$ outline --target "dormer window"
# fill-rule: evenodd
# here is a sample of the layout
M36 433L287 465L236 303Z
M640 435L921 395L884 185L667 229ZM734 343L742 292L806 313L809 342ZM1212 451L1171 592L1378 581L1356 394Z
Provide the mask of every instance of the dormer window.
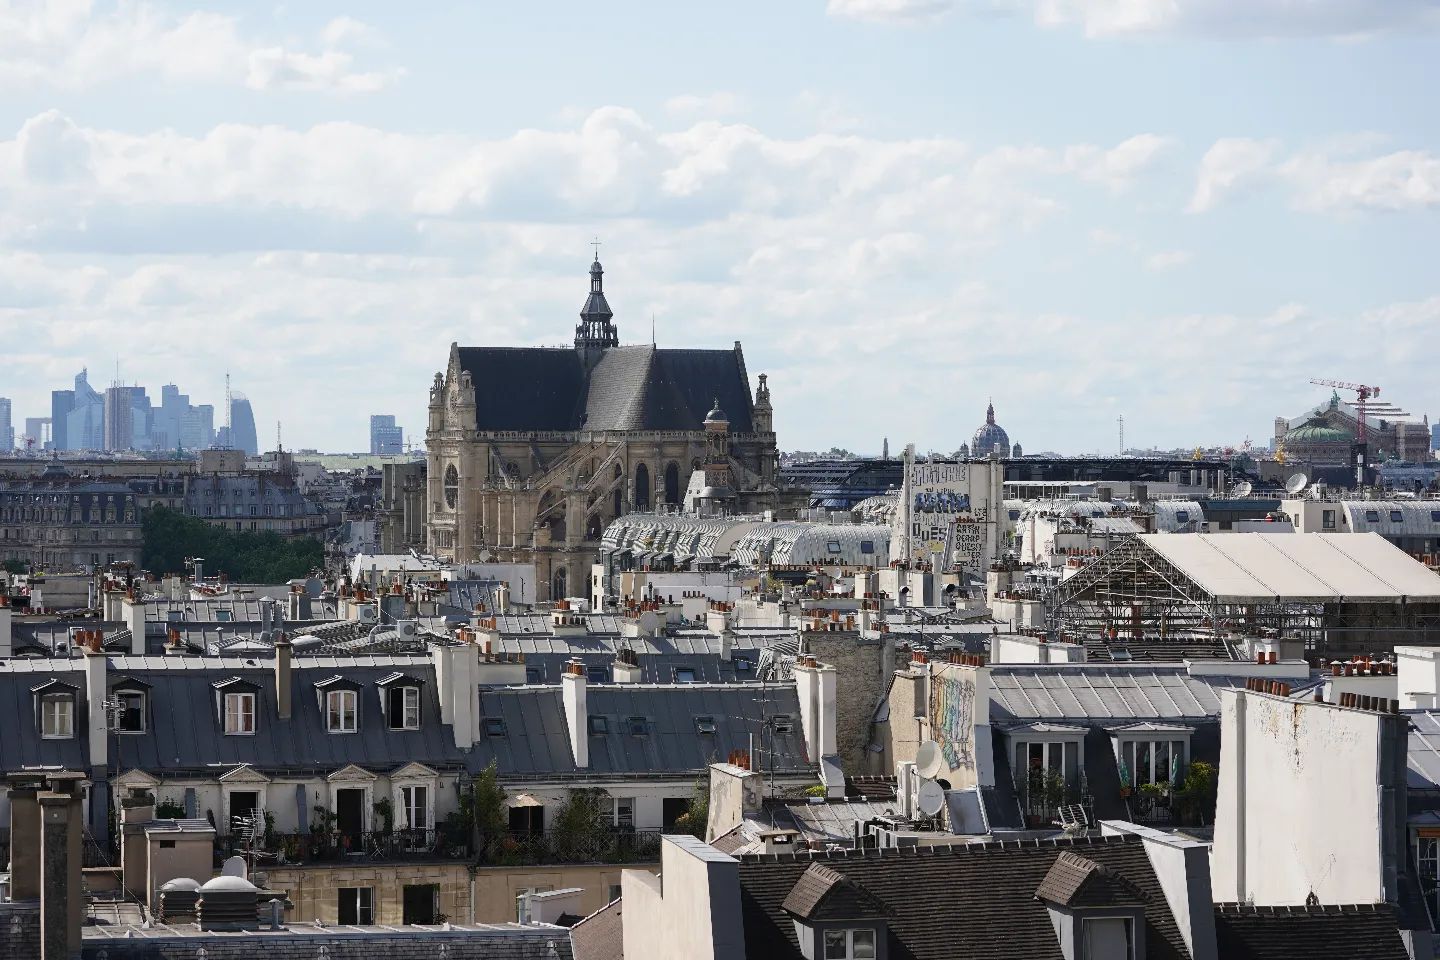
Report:
M74 713L75 701L73 695L66 693L50 693L42 696L40 701L41 713L41 734L43 739L72 739L74 734Z
M823 950L822 957L826 960L874 960L876 953L875 929L871 928L857 928L853 929L825 930L823 934Z
M352 733L358 731L358 708L356 691L350 690L330 690L325 693L326 703L327 730L332 733Z
M147 727L146 692L140 689L116 689L113 695L116 713L115 728L119 733L144 733Z
M233 692L224 694L223 730L226 735L253 735L255 731L255 694L250 692Z
M420 726L420 690L415 686L393 687L387 693L388 721L391 729L400 730L418 730Z

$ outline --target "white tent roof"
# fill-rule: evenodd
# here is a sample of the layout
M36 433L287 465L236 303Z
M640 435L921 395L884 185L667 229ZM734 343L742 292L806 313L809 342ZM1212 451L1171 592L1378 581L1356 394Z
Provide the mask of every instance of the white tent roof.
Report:
M1397 603L1404 599L1440 602L1440 576L1374 533L1288 533L1283 535L1259 533L1226 533L1177 536L1160 534L1143 535L1138 539L1208 593L1225 602L1330 601Z

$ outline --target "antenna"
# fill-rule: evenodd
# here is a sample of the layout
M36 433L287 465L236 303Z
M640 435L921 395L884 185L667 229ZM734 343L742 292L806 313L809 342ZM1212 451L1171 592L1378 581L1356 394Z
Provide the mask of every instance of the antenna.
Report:
M277 420L276 425L276 452L278 453L282 451L281 434L281 421Z
M1118 427L1119 453L1123 456L1125 451L1124 418L1122 413L1117 419Z
M231 414L232 402L231 388L229 371L227 370L225 377L225 427L227 438L227 445L233 446Z
M1288 478L1286 484L1286 492L1293 496L1302 492L1309 482L1308 476L1303 472L1297 472Z

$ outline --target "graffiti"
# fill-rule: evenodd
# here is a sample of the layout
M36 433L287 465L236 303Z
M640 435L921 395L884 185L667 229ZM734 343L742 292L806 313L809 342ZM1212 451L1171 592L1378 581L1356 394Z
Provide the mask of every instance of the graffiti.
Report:
M961 677L946 674L932 677L931 714L931 728L949 767L953 769L973 767L973 719L975 695L974 680L967 676Z
M943 489L935 491L919 491L914 494L913 509L917 512L931 513L935 512L950 513L968 512L970 508L970 497L968 493L961 493L950 490Z

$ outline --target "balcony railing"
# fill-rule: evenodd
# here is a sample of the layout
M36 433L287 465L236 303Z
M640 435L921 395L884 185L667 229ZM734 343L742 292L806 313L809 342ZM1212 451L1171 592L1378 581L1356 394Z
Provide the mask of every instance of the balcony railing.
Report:
M440 830L399 829L387 832L333 832L311 831L271 834L254 844L253 852L256 865L276 866L369 861L430 860L438 859L469 860L472 852L467 843ZM216 852L217 862L231 856L249 856L253 851L237 835L217 838Z
M256 865L269 867L375 861L460 860L488 866L601 863L616 864L658 861L663 831L637 831L624 829L479 832L472 840L461 831L400 829L388 832L316 832L273 833L256 844L253 850ZM216 866L231 856L248 856L253 852L237 835L217 838Z
M508 831L479 834L477 863L484 865L517 865L650 862L659 859L662 831L644 831L599 829L576 831Z

